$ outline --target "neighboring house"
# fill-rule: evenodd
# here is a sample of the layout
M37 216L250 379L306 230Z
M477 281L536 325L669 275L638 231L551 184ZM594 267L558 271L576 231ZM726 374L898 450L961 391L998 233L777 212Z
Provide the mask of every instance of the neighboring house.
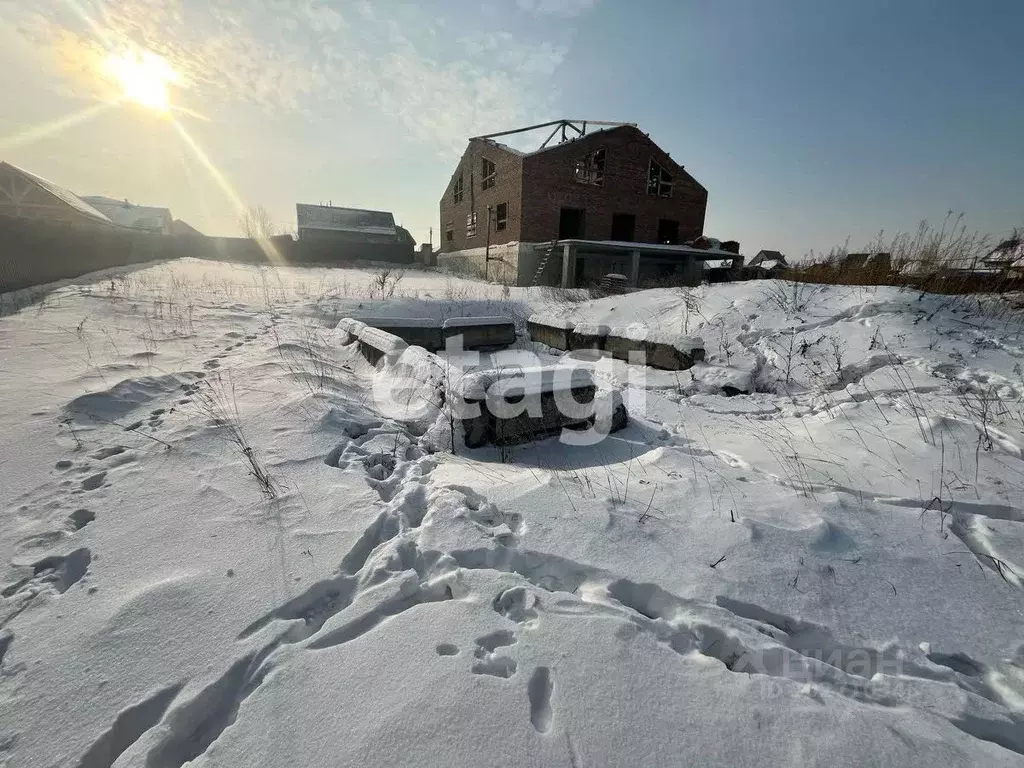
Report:
M397 225L391 212L306 204L296 204L298 238L300 242L314 246L331 258L353 258L390 261L412 262L415 242L410 233Z
M710 283L732 282L743 278L743 269L744 257L738 255L731 259L719 259L704 261L703 265L703 279Z
M42 220L69 226L110 228L116 226L107 216L71 192L49 181L8 163L0 161L0 215L25 219Z
M368 243L395 242L398 235L393 215L389 212L306 204L296 204L298 234L299 240L311 240L354 241Z
M118 200L103 196L82 196L82 200L103 214L114 223L125 228L147 232L153 234L168 235L172 233L173 218L169 209L160 207L143 206L134 204L126 200Z
M1003 272L1014 273L1018 275L1024 273L1024 237L1015 236L1000 243L988 254L981 261L982 265L986 268Z
M665 262L654 272L666 274L665 264L695 260L682 244L702 236L708 191L635 125L561 120L537 126L472 138L439 202L442 261L459 259L476 265L500 258L507 281L530 285L535 277L540 277L552 249L547 244L569 241L578 249L581 264L562 271L562 284L587 274L587 264L600 252L609 258L608 270L618 258L624 275L632 271L630 243L645 244L643 260L656 259ZM498 137L553 126L550 137L538 150L523 152L494 140ZM559 275L556 263L547 273L547 283ZM547 144L561 128L562 142ZM677 250L652 248L659 245L672 246ZM545 248L524 247L543 242ZM587 125L600 127L587 133Z
M789 266L785 256L780 252L772 250L760 250L750 261L744 269L744 276L751 279L777 278Z

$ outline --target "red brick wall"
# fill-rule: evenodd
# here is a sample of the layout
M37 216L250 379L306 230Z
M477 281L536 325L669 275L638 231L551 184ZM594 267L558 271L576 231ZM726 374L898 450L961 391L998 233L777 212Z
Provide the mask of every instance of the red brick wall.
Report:
M490 239L491 244L502 244L520 240L523 156L483 140L472 140L469 145L451 179L440 202L440 250L445 253L472 248L485 247L487 240L487 206L495 210L500 203L508 204L508 218L505 230L497 231L492 220ZM485 158L493 162L496 168L495 185L487 190L482 189L482 161ZM477 213L476 237L466 237L466 216L475 209ZM453 188L461 171L463 178L463 201L454 203ZM446 233L449 224L453 224L453 241L447 241Z
M523 242L540 242L556 239L558 235L560 208L565 207L586 209L584 238L597 240L610 239L613 213L633 214L636 218L634 241L657 243L658 222L661 218L679 221L679 240L689 240L702 235L707 201L707 191L638 129L627 126L594 133L523 158L522 190L523 196L520 235ZM604 148L606 152L603 187L579 184L574 177L575 162L586 154ZM674 185L672 198L661 198L647 193L649 161L652 157L673 176Z

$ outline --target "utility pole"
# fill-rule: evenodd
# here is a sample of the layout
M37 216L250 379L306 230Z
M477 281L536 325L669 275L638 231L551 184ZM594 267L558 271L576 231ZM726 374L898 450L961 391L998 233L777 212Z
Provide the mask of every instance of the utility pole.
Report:
M486 235L485 258L485 282L488 278L488 267L490 259L489 252L490 247L491 225L491 219L492 205L487 205L487 226Z

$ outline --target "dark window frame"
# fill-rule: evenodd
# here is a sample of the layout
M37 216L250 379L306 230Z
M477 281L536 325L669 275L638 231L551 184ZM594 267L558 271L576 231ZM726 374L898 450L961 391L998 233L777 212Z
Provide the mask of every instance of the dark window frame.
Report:
M481 165L482 176L481 181L481 189L484 190L494 187L496 183L496 166L494 162L485 157L483 157Z
M466 218L466 238L474 238L477 234L477 215L476 211L471 211Z
M508 211L508 202L497 204L495 211L495 231L501 231L507 229Z
M464 181L463 174L460 172L453 186L453 202L457 204L462 202L464 198Z
M647 194L665 198L673 198L673 193L674 179L670 173L658 162L653 157L650 158L647 185Z
M577 183L595 186L603 186L606 158L606 148L600 148L576 160L574 171L574 178Z

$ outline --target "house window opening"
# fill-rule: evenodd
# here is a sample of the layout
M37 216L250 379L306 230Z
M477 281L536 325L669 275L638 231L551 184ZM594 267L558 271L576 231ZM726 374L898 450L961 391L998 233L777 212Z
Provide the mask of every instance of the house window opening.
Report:
M659 219L657 241L662 244L670 244L674 245L679 244L679 222L674 220Z
M648 194L655 195L660 197L671 198L673 187L673 177L662 166L652 158L649 165L648 184L647 190Z
M482 175L481 188L485 190L495 186L496 174L495 164L491 161L483 157L482 162Z
M606 153L604 149L600 149L577 160L575 166L575 180L579 183L597 186L603 186Z

